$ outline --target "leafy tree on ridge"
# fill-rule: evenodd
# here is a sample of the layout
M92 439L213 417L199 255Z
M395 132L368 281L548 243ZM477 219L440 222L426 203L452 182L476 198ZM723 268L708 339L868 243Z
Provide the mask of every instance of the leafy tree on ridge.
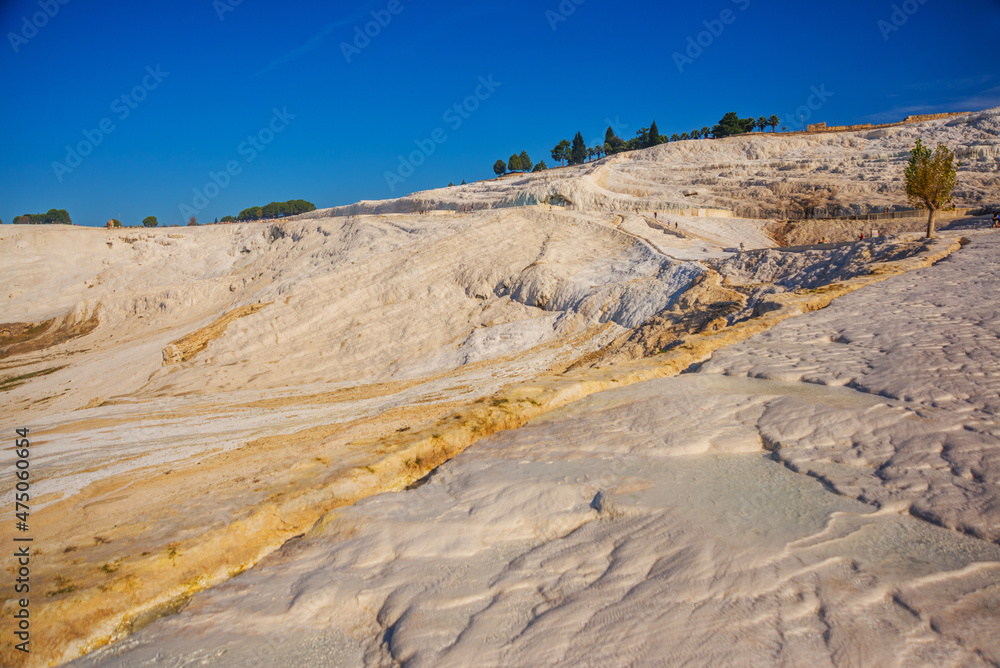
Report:
M934 238L936 211L951 200L956 181L956 169L954 163L954 152L940 143L933 154L929 147L924 146L918 137L910 156L908 166L904 169L906 195L912 206L929 209L926 238Z
M712 135L716 138L722 138L746 132L743 120L739 118L736 112L728 112L723 117L712 129Z
M533 168L533 163L529 155L526 150L523 150L519 156L520 167L523 172L528 172Z
M570 151L572 146L568 140L562 140L552 149L551 154L553 160L561 163L570 159L571 155Z

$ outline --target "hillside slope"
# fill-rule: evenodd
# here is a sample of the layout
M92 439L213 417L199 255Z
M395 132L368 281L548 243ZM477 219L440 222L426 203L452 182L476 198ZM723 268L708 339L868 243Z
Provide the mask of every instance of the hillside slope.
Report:
M334 510L375 494L405 489L479 439L611 387L679 372L704 360L711 350L859 287L957 250L954 239L927 245L908 239L885 239L805 252L770 251L769 219L652 214L678 193L687 201L735 209L748 200L737 181L719 181L716 191L693 182L711 178L713 159L733 160L734 169L774 171L768 162L819 155L887 175L899 162L864 164L855 136L757 137L673 144L576 168L449 189L437 200L412 198L318 212L275 223L150 230L4 226L0 231L0 406L10 423L32 430L32 534L46 556L33 564L33 586L38 589L34 665L71 659L175 611L196 593L246 570ZM955 125L930 123L900 130L986 139L997 113L989 112ZM968 179L973 197L991 177L992 158ZM554 189L574 207L511 206L550 197ZM460 207L476 203L474 213L415 210ZM12 466L14 451L0 451L0 465ZM901 148L909 138L870 140ZM14 656L10 644L0 646L0 660ZM648 355L640 373L626 365ZM15 601L5 600L4 629ZM815 188L806 178L795 188ZM0 518L11 523L11 507Z
M430 209L483 208L529 204L565 204L577 210L615 211L702 208L730 210L740 217L789 218L836 216L875 212L907 205L903 189L903 169L917 137L932 147L941 142L954 150L961 163L954 205L967 208L1000 203L1000 108L955 117L859 132L793 135L757 133L716 140L688 140L618 155L583 165L421 192L401 199L371 202L335 209L337 213L405 212Z

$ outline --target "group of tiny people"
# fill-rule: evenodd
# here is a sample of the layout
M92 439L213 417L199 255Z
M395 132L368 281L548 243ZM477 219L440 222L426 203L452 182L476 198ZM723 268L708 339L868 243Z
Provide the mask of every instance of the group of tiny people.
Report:
M872 238L880 236L880 232L877 228L873 228L869 231L869 235L870 236L866 237L864 232L860 232L859 239L861 242L867 238Z
M675 229L679 229L679 224L675 220L674 225ZM654 219L658 220L658 211L657 211L655 212L654 213ZM669 227L671 221L667 220L666 223L667 227ZM639 214L640 210L637 208L635 213Z

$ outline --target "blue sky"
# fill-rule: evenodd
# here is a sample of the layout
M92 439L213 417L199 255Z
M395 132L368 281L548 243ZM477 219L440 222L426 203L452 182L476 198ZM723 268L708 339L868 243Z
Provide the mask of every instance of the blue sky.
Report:
M77 224L100 225L113 216L132 226L151 214L165 224L181 224L192 211L204 222L267 202L302 198L326 207L492 177L492 163L522 150L551 164L550 148L579 130L590 143L612 123L626 139L655 118L661 133L678 133L716 123L728 110L753 116L777 114L790 126L805 108L815 121L841 124L897 120L908 114L1000 107L1000 0L804 3L728 0L692 3L575 0L485 2L398 0L349 3L246 0L179 0L163 1L7 0L0 2L0 82L4 95L0 170L0 218L66 208ZM354 40L365 29L376 36Z

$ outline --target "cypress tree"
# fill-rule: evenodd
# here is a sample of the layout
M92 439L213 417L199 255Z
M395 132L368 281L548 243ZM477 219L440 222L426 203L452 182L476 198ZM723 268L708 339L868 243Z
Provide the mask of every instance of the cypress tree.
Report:
M649 146L657 146L660 142L660 136L655 119L649 129L648 142Z
M587 158L587 148L581 132L578 131L573 139L570 157L570 164L583 164Z

